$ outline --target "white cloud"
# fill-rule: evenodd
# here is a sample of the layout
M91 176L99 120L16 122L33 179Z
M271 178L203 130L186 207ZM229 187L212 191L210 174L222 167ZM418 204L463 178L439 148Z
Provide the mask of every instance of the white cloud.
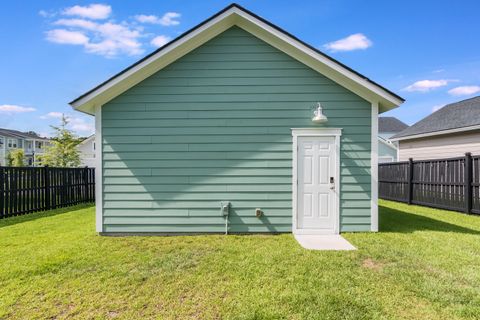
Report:
M159 36L157 36L151 40L151 43L153 46L160 47L164 45L169 42L171 38L167 36L161 35Z
M90 134L94 132L94 128L93 121L75 115L67 114L60 112L54 111L46 114L40 117L41 119L48 120L60 120L64 115L68 122L67 127L71 130L85 134Z
M108 22L104 24L98 25L98 28L96 32L98 37L102 39L101 41L94 43L88 43L86 46L87 51L90 52L100 54L109 57L115 56L120 53L125 53L129 55L136 55L141 54L145 51L141 47L141 43L137 40L142 36L139 30L132 29L127 26Z
M54 22L55 25L59 25L71 27L76 27L83 28L89 30L93 30L97 27L97 23L88 20L82 19L60 19Z
M403 89L404 91L415 92L413 91L423 92L427 92L434 89L448 85L449 83L453 81L454 80L439 79L441 80L421 80L414 83L408 86Z
M57 43L62 44L81 45L85 45L89 43L89 39L84 33L77 31L71 31L63 29L53 29L55 30L50 30L46 32L47 37L46 37L48 41Z
M147 23L156 24L159 20L159 18L157 16L153 15L145 15L141 14L143 15L136 15L135 18L138 21L142 23Z
M165 26L170 26L179 25L180 23L177 19L181 17L181 14L176 12L167 12L161 17L160 17L153 15L136 15L135 18L138 21L142 23L159 24Z
M363 50L372 46L372 42L365 35L361 33L356 33L358 34L353 34L345 38L332 42L325 44L323 47L332 52L343 51Z
M56 15L56 13L47 11L48 10L41 10L37 13L41 16L45 18L50 18Z
M69 123L68 124L68 125L71 129L75 131L84 133L91 134L95 131L92 121L88 121L83 118L81 118L73 116L68 116L67 118Z
M63 113L59 112L50 112L42 116L39 117L42 119L50 119L52 118L61 119L63 115Z
M97 19L105 19L109 17L112 11L111 6L103 4L91 4L87 6L81 6L77 5L68 8L63 11L63 15L75 16L79 16L84 18Z
M0 105L0 113L9 114L14 114L31 112L36 111L36 109L31 107L26 107L17 105L13 105L3 104L4 105Z
M169 41L170 37L163 35L158 36L151 40L151 34L144 33L144 26L132 21L122 21L118 23L113 20L101 21L97 21L100 19L107 19L112 13L112 9L109 5L103 4L92 4L87 6L73 6L64 10L59 14L70 16L58 19L51 24L57 27L46 32L46 40L59 44L76 45L82 46L86 52L100 55L110 58L123 54L130 55L139 55L144 53L143 47L150 39L150 44L157 47L161 46ZM145 15L134 16L136 20L145 23L158 24L166 26L179 25L178 19L181 15L175 12L167 12L163 16ZM42 11L39 13L47 18L48 11Z
M122 53L129 55L136 55L141 54L145 51L141 47L142 45L139 39L143 36L139 30L124 24L118 24L110 22L102 23L97 23L89 20L81 19L61 19L54 22L53 24L79 29L75 31L63 29L55 29L47 32L47 40L58 43L66 44L83 45L87 52L98 54L108 57L112 57Z
M448 91L448 93L455 96L470 95L475 94L480 92L480 86L459 86Z

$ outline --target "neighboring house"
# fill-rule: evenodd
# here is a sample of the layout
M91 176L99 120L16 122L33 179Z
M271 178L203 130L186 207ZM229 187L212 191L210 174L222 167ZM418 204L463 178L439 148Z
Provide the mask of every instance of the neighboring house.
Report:
M77 147L77 148L80 153L81 166L95 167L95 135L91 135L80 143Z
M15 130L0 128L0 166L7 166L7 156L10 151L14 149L23 149L25 154L25 165L30 166L34 166L37 156L42 155L45 151L45 146L48 145L50 140L47 138L41 137L31 132L22 132Z
M392 162L398 160L398 143L389 140L392 136L408 128L408 125L404 123L398 119L394 117L379 117L378 129L379 135L378 139L379 143L378 150L378 155L379 163Z
M416 123L393 137L392 140L399 142L399 159L403 161L413 158L414 160L437 159L464 156L468 151L474 155L480 155L480 96L458 102L449 104Z
M403 102L402 98L252 13L236 5L231 5L202 23L70 103L75 109L95 116L97 154L97 204L96 219L97 231L107 234L124 233L217 233L226 231L236 233L255 232L293 232L297 234L333 234L345 231L378 231L377 180L378 114L395 108ZM318 102L322 104L323 112L316 110Z
M378 139L378 162L380 163L393 162L398 161L398 149L395 143L392 142L379 136Z

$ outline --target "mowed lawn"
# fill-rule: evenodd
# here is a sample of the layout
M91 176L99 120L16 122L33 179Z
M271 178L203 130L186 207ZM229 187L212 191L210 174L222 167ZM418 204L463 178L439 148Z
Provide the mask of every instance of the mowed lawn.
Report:
M94 207L78 207L8 219L0 221L0 319L138 319L143 318L170 319L433 319L480 318L480 217L389 202L381 202L381 233L347 233L343 235L360 250L347 252L321 252L302 249L290 234L232 236L214 235L166 237L101 237L94 232Z

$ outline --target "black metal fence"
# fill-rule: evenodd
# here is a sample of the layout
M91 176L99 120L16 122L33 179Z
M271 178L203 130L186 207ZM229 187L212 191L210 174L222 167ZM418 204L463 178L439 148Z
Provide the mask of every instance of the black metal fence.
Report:
M463 157L431 160L409 161L379 164L379 197L385 199L451 210L480 214L480 156L472 157L469 152Z
M95 177L94 168L61 168L39 167L0 167L0 219L8 217L26 214L38 211L47 210L83 203L93 202L95 199Z

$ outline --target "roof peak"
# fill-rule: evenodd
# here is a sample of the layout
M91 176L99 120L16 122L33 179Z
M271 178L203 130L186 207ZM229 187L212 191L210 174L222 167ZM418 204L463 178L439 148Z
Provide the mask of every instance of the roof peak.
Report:
M96 106L101 106L138 83L180 58L227 29L235 25L260 38L267 43L272 44L276 47L285 52L301 62L309 61L311 68L322 74L327 73L329 78L350 90L366 100L374 103L378 103L382 111L394 108L404 102L403 98L310 45L302 41L291 34L236 3L232 3L226 7L202 22L115 75L77 98L69 103L77 110L93 114Z

